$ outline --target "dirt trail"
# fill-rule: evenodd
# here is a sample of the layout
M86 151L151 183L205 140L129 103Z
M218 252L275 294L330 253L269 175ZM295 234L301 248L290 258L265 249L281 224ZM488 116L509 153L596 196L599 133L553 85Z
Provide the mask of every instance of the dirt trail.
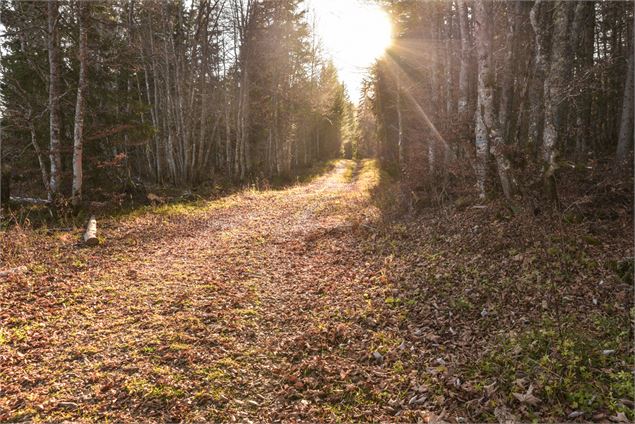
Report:
M18 316L8 323L0 353L5 365L0 381L0 420L44 418L48 420L197 421L328 420L390 417L393 394L384 389L391 370L381 367L386 346L395 344L388 332L373 332L377 319L371 300L381 284L375 279L379 266L361 252L355 229L378 213L369 203L369 192L376 174L373 167L340 160L334 170L310 183L279 191L245 192L198 208L175 211L165 208L105 226L105 245L93 250L79 249L61 242L56 259L45 260L38 278L53 287L44 293L39 282L30 280L13 282L21 290L15 298L22 306L7 304L2 319Z

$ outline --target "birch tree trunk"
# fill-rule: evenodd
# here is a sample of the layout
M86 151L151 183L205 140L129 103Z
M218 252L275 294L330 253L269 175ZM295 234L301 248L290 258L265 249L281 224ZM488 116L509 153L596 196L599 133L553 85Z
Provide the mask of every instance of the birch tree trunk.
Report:
M73 162L72 199L72 203L75 207L80 203L82 196L83 170L83 137L85 106L85 100L87 88L87 56L88 52L87 39L87 21L89 18L89 9L90 3L86 1L78 1L79 13L79 59L80 65L75 114L74 131Z
M457 2L461 39L461 49L459 79L458 112L460 117L466 117L467 112L469 83L468 81L469 63L469 35L465 5L463 0L458 0Z
M569 8L574 4L560 0L555 4L554 17L554 24L550 70L544 84L544 126L542 150L543 170L543 178L545 186L545 193L551 201L558 203L555 181L555 174L558 168L559 150L559 139L561 135L558 127L558 114L560 105L563 100L564 92L567 81L567 70L569 69L567 59Z
M628 62L628 68L624 90L620 128L618 143L616 153L616 161L622 166L629 161L628 153L633 144L633 97L634 83L633 79L634 65L634 61L632 48L631 46Z
M486 194L486 178L488 162L488 146L487 131L483 119L483 115L481 111L483 107L480 86L480 77L479 79L479 87L477 99L477 109L475 113L475 138L476 158L475 169L477 190L480 198L485 200Z
M50 165L50 174L49 191L48 195L49 201L55 201L59 194L61 181L61 155L60 146L61 142L60 138L61 124L60 97L59 87L60 83L60 58L59 35L59 5L57 1L53 0L48 2L48 48L49 70L49 115L50 147L49 151Z
M99 240L97 237L97 225L95 216L91 216L87 225L83 238L84 244L91 246L95 246L99 244Z
M454 83L452 70L453 66L452 33L453 22L452 9L452 1L448 1L446 5L445 16L446 14L446 22L441 32L444 38L444 45L445 89L445 93L446 126L450 127L450 120L454 113L455 109L454 109L458 102L454 99L453 95Z
M37 141L36 130L35 125L32 120L29 120L29 127L31 138L31 143L37 157L42 179L43 185L47 193L50 193L49 186L49 178L45 161L44 156Z
M480 163L478 170L483 173L478 175L480 196L484 197L485 178L484 171L486 167L486 147L489 140L490 151L496 162L498 174L505 197L510 199L515 189L515 183L511 174L511 165L503 153L503 141L498 123L494 116L494 77L491 65L491 41L488 14L485 2L477 1L475 5L475 18L477 27L478 75L478 98L476 138L477 150L477 159Z

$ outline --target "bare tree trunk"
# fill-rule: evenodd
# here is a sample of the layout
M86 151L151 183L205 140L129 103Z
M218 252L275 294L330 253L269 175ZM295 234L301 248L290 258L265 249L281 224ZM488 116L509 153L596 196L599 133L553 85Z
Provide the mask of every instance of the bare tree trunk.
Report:
M37 157L39 165L43 184L45 189L49 194L49 178L45 161L39 145L37 142L37 138L35 126L33 122L29 119L29 127L31 138L31 143Z
M477 100L477 109L475 113L475 138L476 158L475 169L477 184L477 190L480 198L485 200L486 192L486 180L488 161L488 144L487 131L481 111L483 107L480 85L480 77L479 80L479 86Z
M530 19L535 37L534 72L530 88L529 98L530 112L529 117L528 140L528 144L530 148L536 151L540 140L543 126L544 114L544 83L546 71L546 47L543 32L544 26L541 21L541 9L543 6L542 0L536 0L530 12Z
M463 0L458 0L457 3L461 36L461 56L459 76L458 112L460 117L466 117L467 112L469 83L468 84L469 60L469 35L466 12L464 2Z
M49 153L51 166L48 199L53 202L59 195L61 180L61 146L60 133L61 129L60 94L59 89L60 81L60 58L59 35L59 5L57 1L53 0L48 2L48 48L49 70L49 106L50 128L50 149Z
M242 165L241 156L242 134L243 125L242 124L242 103L243 99L242 92L242 83L240 88L238 86L237 101L238 101L236 115L236 142L234 148L234 176L239 179L244 171L241 170Z
M157 182L162 184L164 177L163 164L162 159L165 148L159 137L156 133L160 130L161 126L159 111L159 100L158 69L155 53L154 42L154 30L153 32L151 17L148 17L149 27L149 32L148 37L150 41L150 55L152 68L153 86L153 95L154 101L152 104L151 111L153 111L153 125L155 129L155 153L157 176ZM146 70L146 85L148 82L148 76ZM148 90L148 102L150 98L149 89ZM163 134L164 138L167 134Z
M507 138L510 131L508 131L514 92L515 62L514 45L516 30L517 16L519 12L520 1L507 3L507 28L505 44L505 54L503 68L504 73L501 85L501 91L499 109L499 120L502 136Z
M403 128L401 97L400 93L401 89L400 85L399 70L397 70L396 79L396 89L397 93L396 100L397 118L398 130L398 158L400 169L403 169L405 165L404 163L405 157L404 149Z
M206 91L207 85L206 76L208 64L208 46L209 42L208 37L208 20L209 14L208 12L203 20L202 43L201 52L202 58L199 78L200 80L200 95L201 99L200 112L200 124L199 143L199 150L201 153L205 142L207 115L207 106ZM193 147L191 164L192 168L190 174L194 174L194 169L197 165L196 154L196 149ZM202 159L200 156L198 160Z
M87 63L88 59L87 32L87 22L89 18L89 7L90 3L86 1L81 1L78 3L79 11L79 59L80 65L78 85L75 114L74 131L73 164L72 197L72 202L75 207L80 203L82 196L83 170L82 156L83 150L83 137L85 106L85 101L87 86Z
M243 180L247 171L249 171L251 167L250 159L249 138L249 79L247 67L245 63L243 71L241 87L241 113L240 117L241 133L241 166L240 179Z
M443 100L443 80L445 79L442 60L440 59L431 62L431 103L435 111L432 120L438 123L442 119L447 123L445 119L447 110ZM440 45L443 32L443 13L438 10L442 5L433 3L430 13L430 35L434 42L433 49L435 55L439 58L444 57L443 50ZM430 181L433 181L437 169L436 140L434 141L428 141L427 150L428 173Z
M478 98L476 139L477 147L477 155L481 150L481 156L477 160L482 161L483 144L487 142L483 138L489 140L490 151L496 161L499 178L505 197L510 199L515 189L515 183L511 174L511 165L503 153L503 139L500 132L498 122L494 117L494 77L491 65L491 42L488 11L485 3L480 1L475 3L475 18L477 26L478 41L477 45L478 57ZM480 196L484 197L484 175L479 175L479 182ZM481 169L486 169L484 164L480 164Z
M445 10L446 22L441 32L444 38L444 46L445 88L445 95L446 127L450 125L450 120L454 113L456 101L453 97L453 89L454 85L452 68L453 69L452 33L452 28L453 24L452 13L452 1L448 1Z
M633 97L634 83L633 79L634 65L634 61L632 48L631 46L628 62L628 68L624 90L620 128L615 160L621 165L623 165L629 161L628 153L633 144Z
M554 24L552 48L551 63L549 74L545 80L544 96L545 98L543 143L542 147L543 175L546 193L549 199L556 203L558 202L555 181L555 174L558 168L559 148L559 140L561 136L558 123L558 110L564 96L563 92L567 82L567 69L569 69L567 62L569 8L574 4L560 0L555 4L554 17Z
M232 150L231 127L231 106L225 93L225 118L224 116L225 124L226 139L225 146L226 175L231 176L232 172L232 165L231 154Z
M572 31L572 38L576 45L576 49L578 65L578 74L583 81L587 78L593 67L594 36L595 26L595 1L579 1L576 7ZM587 140L590 136L590 125L592 101L591 90L587 87L583 87L578 95L576 99L577 108L575 143L575 157L577 161L583 161L586 159L587 147Z
M173 131L172 129L175 119L173 115L173 104L171 90L170 66L172 62L168 53L168 42L164 40L163 45L164 49L165 71L166 112L166 131L167 135L166 158L168 163L168 167L170 171L170 176L173 183L177 183L180 182L179 176L180 177L174 155L175 153ZM167 19L164 8L162 8L163 28L165 37L173 37L168 32L166 24Z

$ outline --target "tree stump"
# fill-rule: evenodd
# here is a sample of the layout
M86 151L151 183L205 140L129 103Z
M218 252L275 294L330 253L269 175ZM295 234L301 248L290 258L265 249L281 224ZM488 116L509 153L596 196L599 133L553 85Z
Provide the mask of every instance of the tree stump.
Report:
M97 237L97 227L96 220L95 216L91 216L88 223L86 230L83 236L84 244L88 246L94 246L99 244L99 240Z

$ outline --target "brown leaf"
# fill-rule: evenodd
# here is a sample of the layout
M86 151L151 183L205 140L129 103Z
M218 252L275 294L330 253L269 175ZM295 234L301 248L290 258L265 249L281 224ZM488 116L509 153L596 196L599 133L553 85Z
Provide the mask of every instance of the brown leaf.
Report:
M512 394L519 402L527 404L534 406L541 402L541 400L532 394L533 390L533 385L530 385L528 390L525 394L517 393L512 393Z

